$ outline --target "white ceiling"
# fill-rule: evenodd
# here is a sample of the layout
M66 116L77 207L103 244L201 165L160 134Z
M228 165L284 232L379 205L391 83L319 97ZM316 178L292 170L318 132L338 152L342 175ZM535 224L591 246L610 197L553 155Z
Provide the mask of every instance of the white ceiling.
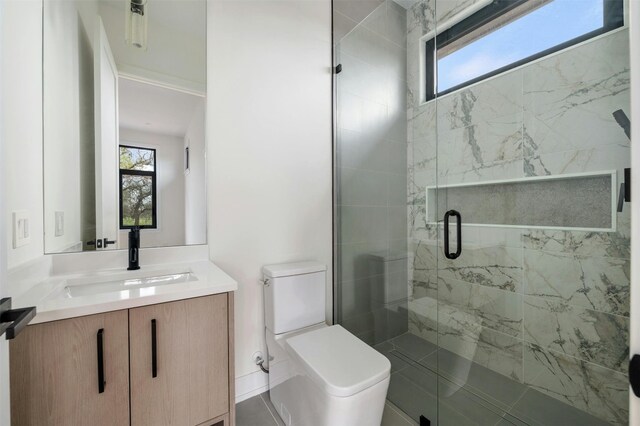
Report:
M204 102L204 98L186 93L128 79L119 78L119 123L120 127L156 133L178 136L184 136L197 108L200 103Z
M156 22L163 26L198 37L204 38L206 34L206 0L147 0L147 8L148 18L150 22ZM127 0L99 0L101 4L107 5L111 7L126 10Z

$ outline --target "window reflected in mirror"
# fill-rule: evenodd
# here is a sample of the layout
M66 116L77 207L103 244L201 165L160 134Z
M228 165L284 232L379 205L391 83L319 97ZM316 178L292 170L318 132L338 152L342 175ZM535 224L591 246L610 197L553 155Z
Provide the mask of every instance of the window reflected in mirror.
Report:
M127 248L129 227L141 227L141 247L155 247L206 244L205 121L206 87L206 0L146 0L142 14L132 12L130 0L47 0L43 5L43 84L45 253L52 253ZM99 247L96 241L105 239L117 241L107 247Z
M155 150L120 145L120 229L141 228L156 228L156 179Z

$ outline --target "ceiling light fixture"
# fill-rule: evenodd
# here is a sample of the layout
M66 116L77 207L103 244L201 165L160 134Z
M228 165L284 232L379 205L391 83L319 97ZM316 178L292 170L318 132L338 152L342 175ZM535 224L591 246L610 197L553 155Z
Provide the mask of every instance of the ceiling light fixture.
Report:
M147 49L147 27L148 23L147 10L147 0L126 0L127 9L125 13L126 17L125 30L126 43L131 46L145 50Z

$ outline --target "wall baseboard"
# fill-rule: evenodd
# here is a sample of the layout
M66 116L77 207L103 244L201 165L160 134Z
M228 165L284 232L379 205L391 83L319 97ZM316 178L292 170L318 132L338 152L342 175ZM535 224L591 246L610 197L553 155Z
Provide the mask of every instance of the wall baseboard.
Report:
M236 404L252 397L260 394L268 390L268 375L259 370L252 373L236 378L235 383L235 388L236 392L235 399Z

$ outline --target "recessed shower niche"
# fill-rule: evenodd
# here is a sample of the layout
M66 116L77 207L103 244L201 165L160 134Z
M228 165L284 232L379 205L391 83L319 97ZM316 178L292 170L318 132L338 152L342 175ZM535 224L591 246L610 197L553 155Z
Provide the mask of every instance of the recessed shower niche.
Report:
M606 232L615 230L617 198L616 170L586 173L533 177L505 180L433 186L426 188L427 217L428 223L434 224L442 220L446 210L453 209L461 213L463 225L558 229L574 229Z

